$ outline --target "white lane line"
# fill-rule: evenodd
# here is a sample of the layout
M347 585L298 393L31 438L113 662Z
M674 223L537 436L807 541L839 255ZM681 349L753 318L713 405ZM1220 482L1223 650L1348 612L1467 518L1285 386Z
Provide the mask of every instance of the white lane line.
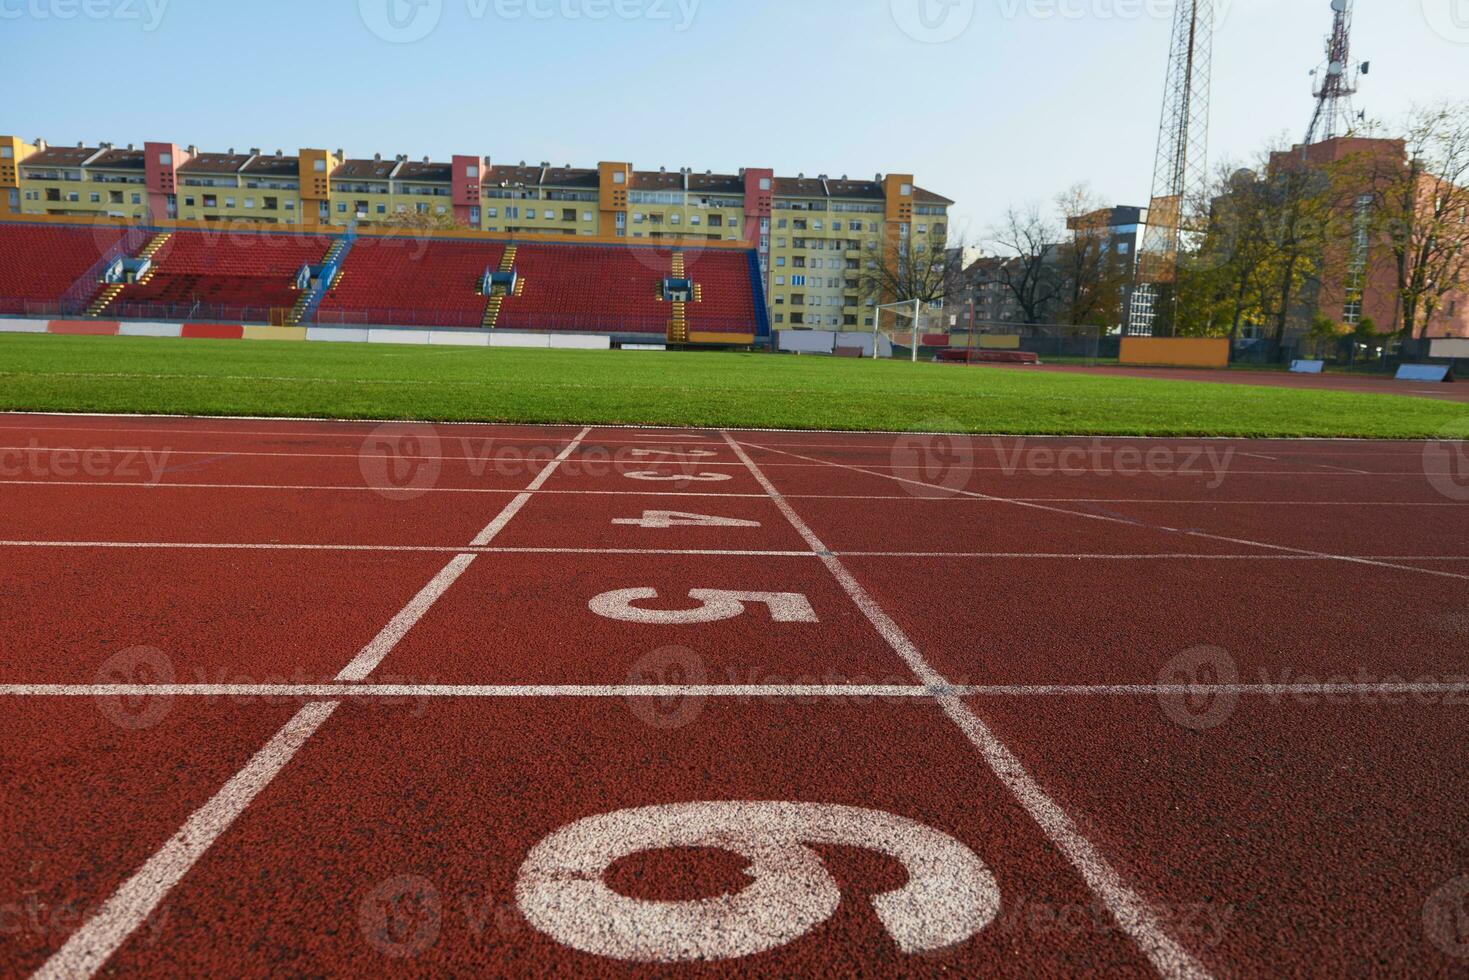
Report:
M146 481L13 480L0 479L0 485L38 486L71 489L106 488L140 488L161 490L180 489L350 492L379 494L401 492L401 488L373 486L365 483L360 485L303 485L162 482ZM765 495L757 493L734 493L724 494L696 491L627 490L618 491L542 489L533 493L578 496L707 497L730 497L765 500ZM518 495L527 491L510 488L431 487L415 489L413 493ZM895 497L891 499L912 499L905 497Z
M0 410L0 417L53 420L166 420L180 423L178 427L158 429L164 432L209 431L220 434L298 435L355 438L364 433L326 432L328 427L432 424L450 431L490 429L562 431L581 428L580 423L451 421L419 419L329 419L287 416L218 415L201 416L160 413L94 412L50 412L30 410ZM778 438L823 436L859 438L862 442L828 443L779 443L794 448L829 448L889 450L891 437L958 435L976 440L1040 441L1074 443L1080 440L1100 440L1127 444L1200 442L1209 444L1274 445L1288 447L1294 452L1301 446L1403 446L1432 441L1463 442L1467 440L1422 439L1409 441L1369 437L1311 436L1301 437L1195 436L1073 435L978 432L962 433L903 430L801 429L748 427L728 430L739 434L756 433ZM672 434L672 438L686 438L678 433L714 434L710 441L718 441L723 430L681 426L606 423L592 428L622 434L629 432ZM273 425L300 423L319 427L313 430L243 429L199 430L188 427L194 423L249 422ZM140 427L44 426L0 426L0 429L26 430L40 428L68 431L150 431ZM1384 451L1364 455L1394 455Z
M1042 503L1047 504L1077 503L1088 504L1190 505L1271 507L1416 507L1469 509L1469 501L1279 500L1250 500L1186 498L1012 497L1003 498L971 494L924 483L939 493L929 496L906 494L881 495L862 493L840 494L788 493L785 498L793 500L867 500L986 504ZM398 488L381 488L368 485L316 485L115 481L43 480L0 479L0 486L37 486L69 489L114 488L241 490L378 493L385 489L397 492ZM718 493L695 491L543 489L534 493L577 496L682 497L717 497L768 500L764 493ZM416 493L517 495L523 491L511 488L434 487L415 491Z
M304 705L268 743L204 805L195 811L166 843L97 910L33 976L38 980L69 980L94 975L135 930L151 915L165 895L182 879L206 851L287 764L299 749L331 715L341 702L327 701Z
M814 557L808 550L758 550L538 547L440 546L263 543L130 542L108 541L0 541L0 548L58 548L81 549L152 550L289 551L326 552L498 554L577 555L635 555L769 557Z
M491 430L483 434L486 441L539 443L560 442L567 438L565 431L549 431L543 435L502 435L499 430L523 431L536 428L535 424L512 424L461 422L415 422L369 423L350 421L330 421L324 423L335 426L362 425L364 430L355 432L259 429L248 430L204 429L183 425L175 427L107 427L40 425L0 425L0 431L81 433L85 434L106 432L136 434L156 434L180 436L209 435L347 439L362 441L383 424L400 425L404 427L431 425L461 439L474 438L477 434L468 430L476 426ZM680 441L713 445L719 440L705 436L661 435L632 440L592 439L586 440L594 445L623 445L636 446L651 442Z
M817 558L810 550L538 547L482 546L459 546L297 543L244 543L0 540L0 548L128 550L162 550L387 553L428 554L508 554L613 556L620 555L719 557ZM840 557L1028 560L1129 561L1337 561L1347 557L1370 561L1409 562L1469 562L1469 555L1332 556L1308 554L1255 553L1245 554L1189 553L1112 553L933 551L921 552L841 550L833 553Z
M184 456L201 456L221 461L236 458L360 459L363 453L277 452L220 449L188 450L157 447L0 446L0 453L44 455L61 453L111 455L135 455L144 449L171 457ZM1229 475L1329 476L1352 475L1379 477L1424 477L1422 468L1399 471L1372 472L1328 466L1337 473L1310 473L1297 470L1230 470ZM394 457L402 460L475 463L485 465L496 463L526 464L525 456L402 454ZM694 465L688 460L621 460L624 465L636 465L641 468ZM765 463L766 467L806 469L824 468L835 464L820 459L801 463ZM890 471L924 471L928 468L922 465L884 464L864 464L867 469ZM970 471L1024 475L1023 467L971 465ZM1170 474L1170 478L1215 478L1211 472L1179 473ZM740 467L738 462L698 462L699 467ZM617 460L593 460L598 466L619 464ZM1325 466L1312 463L1302 465Z
M956 494L976 497L999 503L1006 503L1024 508L1076 517L1140 529L1148 529L1214 541L1299 555L1412 572L1425 575L1469 581L1469 575L1424 568L1372 559L1355 557L1179 528L1133 520L1093 512L1077 511L1029 500L1010 498L964 490L954 490ZM871 475L903 483L934 489L946 489L929 483L841 463L827 463L832 467ZM817 462L821 461L780 450L772 450L797 458ZM742 453L743 444L733 443Z
M953 696L971 698L1026 698L1149 697L1165 695L1232 695L1267 698L1332 696L1359 697L1469 695L1468 677L1461 681L1357 683L1337 682L1198 684L1045 684L928 686L920 684L858 685L433 685L349 683L302 684L185 684L157 685L95 684L0 684L0 697L21 698L169 697L215 699L223 698L336 700L473 699L592 699L697 697L743 699L820 698L892 698L921 699Z
M146 920L179 881L342 703L337 700L307 703L240 772L189 818L181 829L108 899L93 917L81 926L35 975L45 978L91 977ZM375 668L476 558L475 554L458 554L337 674L337 681L361 681ZM579 445L589 426L544 467L534 484L539 485ZM485 544L505 525L498 516L479 536ZM513 515L525 502L519 496L504 508Z
M1010 751L969 708L958 694L939 695L938 703L978 749L994 773L1104 903L1121 928L1127 932L1162 976L1170 978L1202 978L1210 975L1194 957L1168 935L1145 900L1131 889ZM737 442L726 432L725 440L791 524L823 562L871 624L926 688L952 688L947 679L929 664L900 627L884 611L804 521Z

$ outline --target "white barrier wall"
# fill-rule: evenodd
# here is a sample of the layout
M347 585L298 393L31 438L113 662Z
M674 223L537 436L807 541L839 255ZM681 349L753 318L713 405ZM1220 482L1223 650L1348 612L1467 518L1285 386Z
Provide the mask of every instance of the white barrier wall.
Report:
M380 344L425 345L430 342L430 331L421 329L416 330L404 329L385 329L369 328L367 342Z
M42 320L18 319L0 319L0 332L17 333L46 333L50 321Z
M176 338L181 336L182 324L134 322L122 322L118 331L120 336L160 337Z
M364 328L330 327L310 326L307 330L307 341L344 342L367 342L368 336L368 330Z
M529 334L495 331L490 334L489 346L494 347L550 348L550 339L547 335L539 334Z
M789 331L783 330L778 333L778 350L789 352L831 354L834 349L836 334L829 331Z
M557 349L611 350L611 336L565 335L550 335L550 347Z
M485 333L475 333L459 331L430 331L428 342L432 345L484 347L489 344L489 335Z

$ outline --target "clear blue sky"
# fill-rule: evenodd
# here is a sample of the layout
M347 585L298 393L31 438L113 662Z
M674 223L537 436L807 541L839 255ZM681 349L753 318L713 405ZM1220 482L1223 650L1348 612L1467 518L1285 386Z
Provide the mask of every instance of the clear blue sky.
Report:
M784 173L871 175L879 171L914 171L921 184L960 201L957 226L978 237L1011 201L1046 200L1080 179L1115 203L1147 203L1172 7L1168 0L248 0L0 0L0 46L16 83L0 131L62 143L167 139L211 149L343 147L352 155L483 153L496 160L591 164L600 159L627 159L644 168L772 166ZM1310 113L1309 77L1330 22L1328 0L1218 0L1224 15L1215 55L1213 155L1244 158L1271 138L1302 136ZM1358 0L1355 55L1374 64L1358 104L1377 117L1398 115L1412 102L1464 95L1469 48L1469 0Z

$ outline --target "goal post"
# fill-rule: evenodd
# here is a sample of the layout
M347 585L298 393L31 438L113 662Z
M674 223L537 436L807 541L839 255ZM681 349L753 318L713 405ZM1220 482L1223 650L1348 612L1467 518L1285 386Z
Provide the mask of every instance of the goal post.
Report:
M882 340L887 339L891 357L896 357L898 348L909 348L911 360L916 364L919 359L919 349L927 332L948 333L943 327L943 310L933 308L922 300L908 300L875 307L874 323L873 354L874 359L881 356ZM930 330L936 324L942 329Z

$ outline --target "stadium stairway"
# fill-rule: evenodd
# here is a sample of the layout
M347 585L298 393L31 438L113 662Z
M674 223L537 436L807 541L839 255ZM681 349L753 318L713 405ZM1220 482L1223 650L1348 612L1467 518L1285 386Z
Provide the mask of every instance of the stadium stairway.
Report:
M488 300L482 324L485 329L494 329L498 320L500 312L506 298L506 294L502 286L492 286ZM512 244L505 249L498 270L501 274L513 272L515 259L518 247ZM517 279L514 286L515 295L520 295L523 290L523 283Z
M671 305L671 316L667 331L667 342L674 344L687 344L689 337L689 330L687 316L687 304L682 301L674 301ZM684 252L677 251L672 254L671 265L672 278L681 280L686 278L686 262ZM695 298L699 294L695 285Z
M126 283L105 284L92 301L85 312L86 317L97 318L117 300L126 288ZM172 233L165 232L154 235L139 252L135 258L151 260L156 254L172 237ZM145 284L154 275L154 267L150 265L149 269L138 281Z
M340 265L346 254L350 250L353 238L349 236L336 239L323 257L321 265L322 273L315 288L308 288L302 291L286 320L287 326L298 326L309 317L326 293L341 277Z

